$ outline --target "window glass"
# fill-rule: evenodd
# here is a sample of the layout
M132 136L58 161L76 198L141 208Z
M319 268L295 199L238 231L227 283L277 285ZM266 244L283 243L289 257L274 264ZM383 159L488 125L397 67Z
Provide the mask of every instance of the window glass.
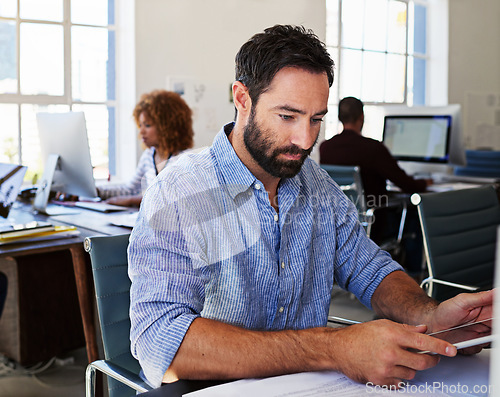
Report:
M385 102L392 103L403 103L405 99L405 84L406 86L405 65L406 60L404 55L388 54L386 60L386 69Z
M365 1L363 0L351 0L347 1L343 1L342 4L341 27L342 25L342 45L346 47L355 48L362 48L363 40L363 26L364 22L363 17L363 12Z
M73 111L83 111L85 115L86 124L92 163L94 170L94 177L97 179L107 179L108 177L109 158L108 149L108 135L109 117L107 105L73 105Z
M425 90L426 68L426 60L414 57L413 60L413 105L425 105L425 98L426 94Z
M429 65L427 50L427 26L430 1L426 0L385 0L326 0L327 18L326 43L331 54L340 55L336 63L334 84L330 91L329 104L329 112L325 120L325 137L330 137L337 132L337 116L332 110L341 98L352 96L359 98L365 103L365 113L369 111L375 114L380 105L391 104L426 105L426 69ZM370 125L366 124L363 131L370 136Z
M20 16L22 19L39 20L58 22L62 22L63 18L63 0L20 0Z
M0 0L0 118L2 125L0 132L0 159L16 158L15 162L21 162L29 166L26 181L43 171L38 144L38 133L35 114L40 111L69 111L76 103L86 107L92 122L90 144L93 161L107 168L108 159L103 159L104 155L114 156L114 152L108 153L108 138L114 145L115 128L114 103L116 99L115 72L116 64L115 57L116 35L114 28L115 0ZM70 12L69 18L64 18L66 12Z
M339 67L339 53L337 48L327 48L328 51L331 57L334 62L334 78L332 86L330 89L329 98L329 103L338 103L338 95L339 77L338 73Z
M341 132L342 130L342 125L338 119L338 105L329 105L328 108L329 111L325 120L325 139L329 139L333 136Z
M362 90L362 95L363 101L372 102L383 102L384 98L385 78L385 53L371 52L367 51L365 53L364 51L362 78L363 83Z
M406 54L407 30L407 7L406 3L395 1L390 1L388 9L388 14L387 29L388 33L387 50L390 52L396 52L402 54Z
M59 25L51 25L28 23L22 23L20 33L21 48L20 53L20 67L21 93L34 95L39 94L63 96L64 92L64 61L63 28Z
M326 0L326 16L327 20L326 25L326 41L329 45L333 46L337 46L339 43L338 35L339 36L338 24L339 16L339 0Z
M379 106L369 105L365 105L363 109L365 117L365 120L362 132L362 135L374 139L381 141L382 139L383 127L384 115L385 115L383 107Z
M71 0L71 21L75 24L83 24L104 26L108 24L108 0Z
M365 12L364 35L364 48L370 50L385 51L387 42L387 0L370 0L366 2Z
M108 42L108 33L107 29L99 28L74 26L72 29L72 79L73 99L84 101L105 101L107 97L106 93L107 82Z
M339 97L342 98L346 96L353 96L359 98L361 97L362 56L362 52L360 51L346 49L341 51L340 71L342 71L339 75L340 79L339 84Z
M0 119L2 123L2 132L0 135L0 162L9 163L19 163L19 147L18 110L18 106L13 104L0 104Z
M43 172L44 165L42 162L38 129L36 121L36 113L41 112L65 112L69 111L69 106L65 105L41 105L23 104L21 107L21 128L22 164L28 166L27 174L25 179L30 180L40 178Z
M0 3L0 16L10 18L15 18L17 14L17 0L2 0Z
M0 94L11 93L17 93L17 77L16 54L16 26L14 22L7 21L9 22L0 22Z
M414 9L414 19L415 17L414 23L415 27L414 28L414 49L415 53L424 54L426 53L426 8L420 5L415 4Z

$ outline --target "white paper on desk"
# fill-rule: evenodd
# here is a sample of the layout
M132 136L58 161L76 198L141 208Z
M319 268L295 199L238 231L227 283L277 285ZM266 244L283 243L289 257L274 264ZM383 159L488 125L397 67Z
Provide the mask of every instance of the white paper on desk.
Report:
M138 216L138 212L132 212L134 213L116 214L108 215L107 218L110 224L117 226L132 228L133 228L137 220Z
M415 382L413 388L403 391L392 391L382 388L374 388L353 381L341 373L333 371L309 372L259 379L241 380L216 386L183 395L188 397L307 397L336 396L345 397L356 397L362 395L397 395L412 396L441 396L449 396L437 390L430 391L423 384L420 389Z

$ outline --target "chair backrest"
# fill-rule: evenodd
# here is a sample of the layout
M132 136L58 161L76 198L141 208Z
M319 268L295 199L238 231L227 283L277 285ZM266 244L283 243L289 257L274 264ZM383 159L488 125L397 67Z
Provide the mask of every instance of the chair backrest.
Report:
M366 200L364 195L364 191L359 166L330 165L322 164L319 166L326 171L329 175L341 188L344 192L355 204L359 213L364 213L367 209Z
M130 320L129 316L130 298L129 294L131 282L128 276L128 268L127 249L129 241L129 233L124 235L88 237L85 241L85 248L90 254L96 297L98 313L102 336L105 359L114 363L138 375L141 369L138 362L132 355L130 349ZM108 378L108 387L110 396L131 396L137 394L133 390L112 378Z
M431 193L412 196L412 202L418 205L418 209L424 240L424 245L429 273L432 278L454 283L484 288L490 286L493 282L496 236L497 227L500 223L500 207L497 194L493 185L487 185L482 187L436 193ZM444 286L435 285L431 293L434 298L441 301L456 294L460 291Z

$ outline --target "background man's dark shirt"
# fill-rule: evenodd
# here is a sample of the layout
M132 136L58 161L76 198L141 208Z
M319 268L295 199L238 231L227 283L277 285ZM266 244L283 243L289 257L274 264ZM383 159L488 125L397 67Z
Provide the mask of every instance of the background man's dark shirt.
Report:
M320 164L351 165L356 165L360 166L362 180L366 197L368 202L376 198L387 194L386 185L388 179L406 193L412 193L425 191L426 187L425 180L415 179L408 175L399 166L386 147L380 142L376 140L362 136L351 130L345 130L340 134L336 135L320 145Z

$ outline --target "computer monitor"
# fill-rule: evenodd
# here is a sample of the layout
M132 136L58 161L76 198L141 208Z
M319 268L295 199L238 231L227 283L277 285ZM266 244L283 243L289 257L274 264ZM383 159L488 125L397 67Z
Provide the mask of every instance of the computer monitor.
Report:
M403 161L411 161L435 163L447 163L449 159L450 137L452 118L448 115L390 115L384 117L383 142L396 160Z
M416 106L412 107L397 105L388 105L384 107L384 116L406 116L423 115L427 116L444 115L451 117L451 124L448 151L448 159L447 164L443 163L434 163L423 161L418 162L404 161L403 163L410 172L415 169L441 170L443 171L451 166L458 166L466 164L465 151L465 147L463 139L462 123L461 108L461 104L451 104L442 106ZM411 167L412 163L416 167Z
M83 112L68 112L66 113L37 113L36 117L39 133L43 165L51 162L47 161L51 155L58 155L58 162L52 177L52 182L50 190L87 198L96 198L97 194L90 154L85 117Z

